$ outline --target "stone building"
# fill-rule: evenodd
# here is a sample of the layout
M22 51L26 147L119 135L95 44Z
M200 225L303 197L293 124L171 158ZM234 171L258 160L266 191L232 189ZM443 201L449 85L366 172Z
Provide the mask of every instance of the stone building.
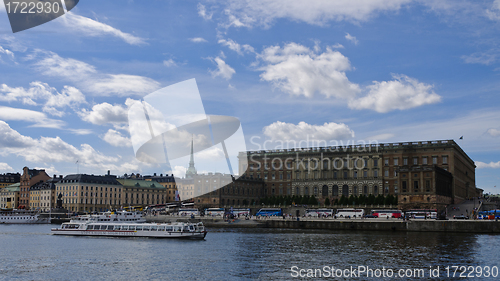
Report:
M6 209L16 208L17 205L18 207L19 201L20 183L16 183L0 189L0 208L8 208Z
M343 195L347 197L353 195L396 195L402 209L415 208L441 208L452 203L458 203L468 197L478 196L480 190L475 187L475 164L454 140L449 140L399 143L358 145L288 149L281 149L240 153L239 157L248 157L248 167L240 164L239 171L252 179L262 179L264 183L264 191L267 196L302 195L314 195L321 201L327 198L334 200Z
M5 174L0 174L0 189L7 186L11 185L15 183L19 183L21 175L18 173L3 173Z
M184 193L190 196L192 191L195 196L192 200L195 205L200 208L231 206L249 205L254 202L258 202L260 198L264 196L264 180L252 179L244 176L237 179L228 174L218 173L210 173L206 174L199 174L195 175L190 179L177 179L181 200Z
M30 195L30 188L35 184L40 182L44 182L50 179L50 177L43 169L39 170L35 169L30 169L27 167L23 167L23 174L21 175L20 182L19 205L16 207L20 208L24 208L29 209L30 205L29 203Z

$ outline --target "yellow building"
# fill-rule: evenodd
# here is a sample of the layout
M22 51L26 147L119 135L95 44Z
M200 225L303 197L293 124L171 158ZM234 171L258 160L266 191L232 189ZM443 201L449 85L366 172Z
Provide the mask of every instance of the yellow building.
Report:
M157 182L166 188L166 193L165 202L171 202L175 201L175 195L177 190L177 186L176 181L173 175L169 176L168 174L165 175L161 174L157 177L156 173L152 176L143 176L143 179L147 181L155 181Z
M133 206L137 206L139 205L144 206L160 204L163 204L167 202L168 195L166 187L155 181L146 180L128 179L116 179L122 186L122 195L124 206L132 205Z
M18 205L19 199L20 183L16 183L11 185L10 185L1 189L0 192L0 208L5 208L7 209L14 208Z
M117 181L116 176L110 175L108 171L108 175L102 176L79 174L68 175L55 184L55 198L61 194L62 194L63 208L69 211L76 212L88 212L112 210L121 208L122 202L122 185Z

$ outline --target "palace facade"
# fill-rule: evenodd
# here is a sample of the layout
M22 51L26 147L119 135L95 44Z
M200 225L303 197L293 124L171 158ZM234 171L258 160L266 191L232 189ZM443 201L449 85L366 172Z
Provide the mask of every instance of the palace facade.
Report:
M475 187L475 164L454 140L440 140L438 141L426 141L382 144L356 145L341 147L323 147L269 150L240 153L239 158L248 157L248 167L240 163L239 172L252 179L260 179L264 181L264 192L266 196L305 195L313 195L321 201L327 198L334 200L342 196L376 195L396 195L401 209L418 208L436 208L440 209L449 204L458 203L469 197L478 196L480 190Z

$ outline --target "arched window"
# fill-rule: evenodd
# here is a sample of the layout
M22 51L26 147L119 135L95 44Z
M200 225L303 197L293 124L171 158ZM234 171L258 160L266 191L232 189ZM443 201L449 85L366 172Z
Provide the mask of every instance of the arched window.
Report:
M364 195L368 195L368 186L365 185L363 188L363 193Z
M350 196L349 195L349 189L348 185L343 185L342 188L342 195L346 197Z
M353 193L356 197L358 194L358 188L359 187L355 186L353 188Z
M303 195L309 195L309 189L306 185L305 190L305 194Z
M301 195L300 192L300 188L298 187L296 187L296 195Z
M373 188L373 193L376 197L378 194L378 186L375 185Z
M328 195L328 187L329 186L325 185L322 187L322 195L323 197L327 197Z
M339 194L339 187L336 185L334 185L333 188L333 196L338 196Z
M314 188L314 195L317 196L318 194L318 188L316 185Z

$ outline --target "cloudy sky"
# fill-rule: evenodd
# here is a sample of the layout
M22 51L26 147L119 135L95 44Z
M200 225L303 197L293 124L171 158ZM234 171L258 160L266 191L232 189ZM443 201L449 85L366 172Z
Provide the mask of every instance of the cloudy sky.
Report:
M112 174L183 172L183 168L138 162L135 158L128 129L127 111L129 106L151 92L188 79L196 79L206 113L239 117L249 149L253 150L280 140L303 140L304 136L346 143L373 140L384 142L455 139L476 163L476 185L488 192L500 193L500 1L422 0L303 1L299 0L169 1L82 1L68 14L43 25L13 34L3 4L0 8L0 172L20 171L23 166L46 169L49 174L76 173L78 160L80 172L102 174L111 169ZM219 151L211 150L198 157L209 159Z

